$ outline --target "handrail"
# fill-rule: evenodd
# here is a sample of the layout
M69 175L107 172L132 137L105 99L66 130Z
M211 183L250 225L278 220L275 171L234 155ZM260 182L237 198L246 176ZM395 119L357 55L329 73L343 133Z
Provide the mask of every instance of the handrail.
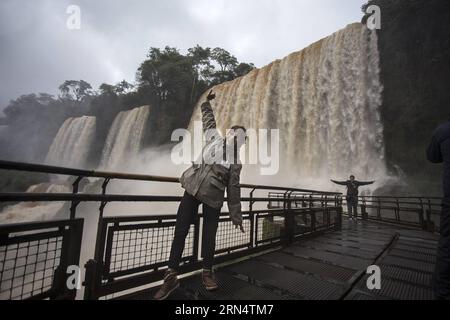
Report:
M158 176L139 174L125 173L102 171L77 169L65 167L36 164L0 160L0 170L10 170L32 172L55 174L64 175L86 177L91 177L115 179L149 181L161 182L178 183L180 178Z
M10 202L15 201L28 202L47 201L51 202L70 201L95 202L175 202L181 200L181 196L163 196L141 195L102 194L68 193L0 193L0 202ZM274 200L273 198L267 197L268 198L260 197L259 198L253 197L242 197L240 201L247 202L251 201L258 202L264 202ZM296 200L291 198L287 198L285 199L277 199L277 201L284 202L291 202Z
M241 184L240 185L241 188L247 188L252 189L250 188L255 188L263 190L274 190L300 192L329 195L342 195L342 193L335 192L321 191L314 190L308 189L304 189L285 187L270 186L262 185Z
M377 198L396 199L431 199L438 200L442 199L442 197L430 196L359 196L359 198L373 198L377 199Z
M125 173L104 171L90 170L77 169L65 167L26 163L22 162L16 162L0 160L0 170L10 170L32 172L55 174L64 175L83 177L105 178L110 179L131 180L174 183L179 183L179 178L139 174ZM339 195L342 193L329 192L314 190L303 189L287 187L260 185L244 184L240 184L240 188L267 190L277 190L290 191L305 192L319 194Z

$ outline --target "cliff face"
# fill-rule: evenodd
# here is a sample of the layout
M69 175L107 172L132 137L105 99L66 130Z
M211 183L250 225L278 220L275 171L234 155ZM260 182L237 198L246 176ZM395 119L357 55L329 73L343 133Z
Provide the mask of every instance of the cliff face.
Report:
M381 8L382 26L378 32L381 72L380 77L384 88L381 112L385 131L385 146L388 163L391 167L398 166L405 172L409 185L415 186L411 192L419 192L425 194L440 194L441 167L427 163L425 151L433 131L437 125L450 119L450 0L373 0L367 3L377 5Z

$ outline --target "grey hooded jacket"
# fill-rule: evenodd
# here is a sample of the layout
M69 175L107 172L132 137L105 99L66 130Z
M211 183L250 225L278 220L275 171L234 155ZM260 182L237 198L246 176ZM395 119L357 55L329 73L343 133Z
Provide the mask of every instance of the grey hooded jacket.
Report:
M209 206L216 209L221 209L225 198L225 189L227 192L227 201L230 217L234 225L242 225L240 182L240 174L242 169L242 165L235 162L230 164L226 163L212 163L208 161L204 161L206 156L205 151L210 152L212 147L221 152L225 142L218 132L214 115L212 108L209 102L205 102L201 107L202 114L203 130L206 136L207 143L203 149L201 157L201 161L196 161L200 164L195 164L183 173L180 179L181 185L188 193Z

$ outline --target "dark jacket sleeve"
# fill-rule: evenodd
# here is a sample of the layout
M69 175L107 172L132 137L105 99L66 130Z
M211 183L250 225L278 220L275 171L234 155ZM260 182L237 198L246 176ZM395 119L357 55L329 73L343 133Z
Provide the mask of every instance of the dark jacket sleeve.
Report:
M375 181L372 181L368 182L357 182L359 186L363 186L370 185L374 183L375 183Z
M206 102L201 105L202 117L203 130L207 142L210 142L220 137L220 135L217 129L217 127L215 118L213 110L210 103Z
M213 110L210 103L206 102L201 105L202 116L203 130L206 131L210 129L214 129L217 127Z
M334 183L340 185L347 186L347 181L340 181L330 180Z
M230 217L234 225L241 225L242 223L241 201L240 178L240 174L242 169L242 165L237 165L235 164L230 166L230 177L228 182L227 191L227 201Z
M443 161L443 157L441 151L440 141L439 140L436 132L433 136L430 145L429 144L426 154L427 152L427 157L430 162L435 163L442 163Z

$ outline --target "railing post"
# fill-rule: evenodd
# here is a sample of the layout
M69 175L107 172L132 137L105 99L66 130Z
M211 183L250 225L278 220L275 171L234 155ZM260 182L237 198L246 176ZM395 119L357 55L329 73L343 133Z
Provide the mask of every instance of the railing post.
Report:
M258 226L259 218L258 214L254 214L253 217L254 221L255 219L254 226L254 233L253 231L254 237L254 247L258 247Z
M336 228L337 230L341 230L342 226L342 221L343 209L342 205L338 207L337 208L337 223Z
M199 252L200 248L199 249L200 243L200 219L201 219L199 215L196 215L195 221L194 224L194 234L193 251L194 261L198 261L199 256Z
M250 240L249 245L250 243L250 248L254 247L255 245L255 238L256 240L255 231L255 214L252 212L249 213L250 227Z
M80 201L73 200L71 203L70 212L70 218L71 220L75 219L76 215L76 209L80 202ZM80 176L73 182L72 187L72 192L73 194L77 194L79 190L79 184L84 177Z
M71 224L70 224L68 229L60 228L63 232L63 243L61 249L60 263L54 272L53 283L52 282L53 299L64 300L74 300L76 297L76 289L69 290L67 286L67 280L68 276L67 272L67 268L72 265L79 266L81 249L81 245L83 230L83 220L78 220Z
M92 259L90 259L85 265L85 280L83 284L85 288L84 295L84 300L97 300L98 298L95 294L97 291L97 280L98 266L96 262Z
M380 220L382 220L381 213L381 200L379 197L377 200L378 204L377 211L377 218Z
M420 205L419 218L419 222L422 227L423 230L425 230L427 229L427 225L426 225L424 217L425 211L423 200L424 199L420 198Z
M427 230L434 233L435 231L435 227L434 223L431 219L431 215L432 209L431 199L428 199L428 208L426 216L427 216Z
M367 220L368 218L367 208L366 197L362 197L362 201L361 210L362 218L363 220Z
M396 221L400 221L400 207L399 200L400 199L396 198L396 208L395 213Z
M289 245L293 242L294 238L295 228L295 221L294 216L292 211L291 200L291 193L293 192L286 192L285 195L284 216L284 224L285 230L286 244Z
M250 193L250 197L249 210L250 212L253 211L253 203L254 205L253 196L254 192L256 189L254 188ZM271 200L269 200L268 207L269 210L272 206L271 205ZM269 197L270 199L270 195L269 193Z
M315 232L316 230L316 213L315 211L311 211L311 232Z
M329 208L328 207L324 207L326 208L324 209L326 213L327 228L329 228L331 224L331 220Z
M108 202L106 201L102 201L99 208L99 214L97 226L97 230L94 254L94 259L89 260L85 265L86 272L85 277L85 288L86 286L84 297L85 300L89 300L98 299L96 294L98 285L101 284L102 271L103 261L103 246L105 242L107 228L103 226L103 217L104 209ZM105 195L107 186L111 179L109 178L105 178L102 187L102 194Z

